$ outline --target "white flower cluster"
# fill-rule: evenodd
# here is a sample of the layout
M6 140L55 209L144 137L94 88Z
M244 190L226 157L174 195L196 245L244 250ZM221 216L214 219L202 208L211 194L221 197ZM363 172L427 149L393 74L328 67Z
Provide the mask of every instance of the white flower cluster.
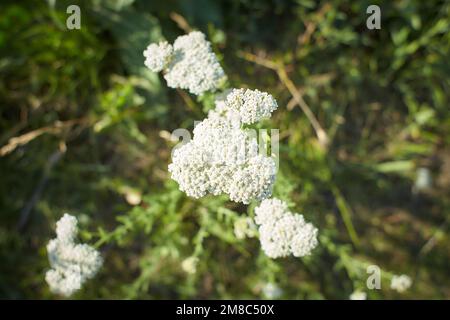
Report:
M391 284L390 285L391 289L395 290L400 293L402 293L411 287L412 283L412 282L411 278L407 275L394 275L391 280Z
M283 294L283 290L277 285L275 283L269 282L264 285L262 289L263 296L268 299L276 299L280 298Z
M255 222L260 225L259 229L261 246L266 255L272 258L286 257L291 254L296 257L301 257L309 255L314 248L318 245L317 235L318 231L312 224L305 221L302 215L293 213L289 211L286 203L278 199L275 198L263 200L259 206L255 208Z
M166 42L161 42L157 45L151 43L144 52L146 59L145 65L152 71L157 72L164 70L164 77L169 87L174 88L188 89L193 94L200 95L207 91L216 89L225 78L225 74L214 53L211 49L211 44L205 39L205 35L197 30L186 35L178 37L172 46Z
M367 300L367 293L362 291L356 290L350 295L349 299L352 300Z
M163 70L168 64L172 56L173 51L173 47L167 41L163 41L158 44L153 43L149 45L146 49L143 54L146 59L144 63L151 71L155 72L159 72Z
M72 295L75 291L79 290L85 281L95 276L102 264L103 260L98 251L86 244L77 244L74 242L78 231L76 218L68 214L66 214L56 223L56 231L57 237L48 243L47 248L51 269L47 271L45 278L52 292L66 296Z
M196 198L202 197L209 193L216 195L227 193L232 201L248 204L253 199L261 200L270 196L276 173L276 165L272 158L258 154L258 147L256 138L252 137L229 119L212 114L195 127L193 140L175 150L173 154L172 162L169 166L169 171L173 179L179 183L180 189L190 196Z
M251 124L261 120L261 119L270 117L272 112L276 110L278 106L276 101L270 94L256 90L245 89L241 88L242 89L233 89L227 94L223 98L219 98L216 102L216 111L221 114L225 114L228 116L239 118L242 123L247 124Z
M273 158L258 153L258 144L256 138L249 131L242 129L242 124L252 124L266 117L270 117L272 112L277 109L277 101L269 94L258 90L242 89L232 89L217 97L215 110L210 111L208 117L195 127L193 139L189 142L174 150L171 163L168 169L172 177L179 185L180 190L192 197L199 198L209 194L217 195L227 194L232 201L248 204L253 200L263 201L257 211L256 223L260 224L259 231L262 246L267 255L273 258L282 257L291 254L297 257L307 256L317 244L317 229L311 224L305 222L303 216L289 212L287 206L278 199L263 200L271 196L276 173L276 165ZM154 71L164 70L164 76L169 87L187 89L194 94L201 94L206 91L216 89L225 76L209 43L201 32L192 32L176 39L172 47L166 42L150 45L144 53L147 67ZM235 225L236 238L242 238L252 235L249 220L241 219Z
M197 270L197 266L199 261L199 258L195 256L192 256L187 258L182 261L181 266L183 270L184 271L189 274L195 274Z

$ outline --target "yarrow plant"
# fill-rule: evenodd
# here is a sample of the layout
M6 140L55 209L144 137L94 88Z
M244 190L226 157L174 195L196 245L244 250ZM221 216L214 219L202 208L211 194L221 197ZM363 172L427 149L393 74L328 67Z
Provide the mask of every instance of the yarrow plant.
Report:
M78 233L77 218L66 213L56 224L56 233L57 237L49 242L47 246L48 255L51 269L47 271L45 278L52 292L65 296L69 296L81 288L84 282L94 277L103 264L103 260L99 252L92 247L86 244L76 244L75 239Z
M195 95L203 95L209 91L215 92L215 107L194 127L192 140L174 149L168 169L172 179L178 183L178 188L188 196L198 199L209 194L216 196L226 194L231 201L249 206L255 209L247 215L222 207L223 211L217 210L219 216L223 214L225 218L211 222L208 209L202 207L201 215L211 226L211 230L222 232L222 222L233 229L224 239L231 242L259 236L262 252L271 259L260 259L268 266L276 266L272 259L292 256L300 258L309 256L318 245L318 229L301 214L290 211L286 202L272 196L277 173L276 157L261 152L254 132L251 128L277 110L278 105L273 96L266 92L244 88L226 88L226 76L203 33L196 31L177 38L173 44L164 41L150 44L144 52L145 66L154 72L162 72L169 87L184 89ZM86 281L94 277L103 264L103 260L98 250L86 244L75 243L78 231L77 219L66 213L56 224L56 238L48 242L47 249L51 269L47 271L45 278L52 292L68 297L79 290ZM193 280L201 266L202 241L210 232L203 223L194 241L194 250L188 257L180 260L180 268ZM153 231L153 214L147 214L143 220L137 210L133 217L123 216L122 225L109 234L99 229L99 240L95 246L121 238L136 221L136 213L145 228ZM261 293L264 297L275 299L283 296L283 290L278 286L273 271L277 268L269 268L267 282L262 286ZM407 275L392 276L391 288L402 293L411 286L411 280ZM354 265L360 267L365 264L354 264L346 251L340 251L340 258L349 274L359 274L351 269ZM127 203L138 206L144 200L140 193L125 189ZM173 215L178 213L176 206L167 209L164 202L147 207L166 214L168 210ZM179 258L178 252L164 249L158 252L159 257ZM367 293L356 290L349 297L353 300L366 300ZM138 283L147 283L149 272L144 272ZM326 247L330 242L324 232L322 244ZM188 243L185 239L173 243ZM174 204L180 192L175 193ZM330 252L336 249L328 247ZM170 196L167 201L173 201Z
M317 245L317 228L305 221L302 215L290 213L286 204L277 199L265 200L272 195L272 190L276 175L276 165L273 157L260 154L257 141L243 126L252 124L269 117L278 107L276 100L269 93L244 88L227 90L217 96L215 109L210 111L207 118L195 126L193 140L175 150L168 169L172 177L179 185L181 191L194 198L199 198L209 194L217 195L227 194L231 201L247 204L253 201L263 201L255 211L262 249L271 258L285 257L291 254L296 257L303 257L310 254ZM187 88L192 94L201 94L207 90L218 89L219 79L224 78L224 73L203 34L199 32L193 32L175 40L172 54L168 43L150 44L144 54L146 58L145 64L153 71L165 70L165 77L169 87ZM246 237L246 233L238 229L236 236L240 238Z
M303 216L291 213L286 209L281 213L270 207L270 203L278 203L278 199L264 200L271 196L277 170L274 157L259 153L257 139L245 125L250 125L270 116L278 107L276 100L269 93L244 88L223 90L216 97L216 107L208 113L208 116L195 127L193 139L175 150L168 168L173 180L179 183L179 189L195 199L209 194L216 195L227 194L231 201L249 204L253 201L263 201L257 212L257 221L263 250L268 256L273 258L286 256L292 254L297 257L308 255L317 244L317 229L304 221ZM226 80L225 74L203 33L199 32L192 32L187 35L178 37L172 45L165 41L150 44L144 52L145 64L153 73L162 71L169 87L187 89L192 94L201 95L208 91L217 91ZM50 241L47 247L51 268L45 276L52 292L68 297L81 288L85 281L95 276L104 261L99 252L88 244L75 244L75 238L78 231L76 217L65 214L57 224L57 238ZM254 237L257 233L257 228L251 217L242 217L234 223L235 236L239 239ZM189 274L195 274L198 257L193 256L182 261L182 269ZM267 215L266 222L262 221L263 214ZM141 201L133 199L132 204Z

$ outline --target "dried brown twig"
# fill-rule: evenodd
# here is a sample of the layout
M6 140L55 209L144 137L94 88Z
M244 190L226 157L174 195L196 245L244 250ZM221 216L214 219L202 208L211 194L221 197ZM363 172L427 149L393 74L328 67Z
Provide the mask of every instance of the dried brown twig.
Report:
M325 3L319 11L315 14L314 21L308 21L304 22L306 28L305 32L298 37L298 44L302 46L310 42L311 37L315 31L317 27L317 22L322 20L324 16L332 7L329 3Z
M327 134L320 124L308 105L304 100L302 95L295 85L289 77L283 64L274 62L265 58L250 53L244 52L239 52L238 56L246 60L257 64L273 70L276 72L280 80L283 84L288 90L296 103L302 110L308 119L314 129L319 142L322 147L328 147L329 139Z
M193 30L185 18L179 14L175 12L171 12L169 16L178 26L181 29L187 33L191 32Z
M77 124L81 124L87 122L87 118L82 118L80 119L76 119L65 121L56 121L53 125L40 128L26 133L19 136L15 137L9 139L8 143L0 148L0 156L4 156L15 150L18 147L26 144L45 133L56 134L60 133L60 132Z

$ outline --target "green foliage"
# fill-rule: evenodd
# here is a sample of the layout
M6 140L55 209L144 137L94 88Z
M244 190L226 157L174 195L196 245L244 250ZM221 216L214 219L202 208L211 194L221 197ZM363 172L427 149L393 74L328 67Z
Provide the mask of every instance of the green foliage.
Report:
M82 30L66 30L65 25L67 1L29 2L1 1L0 12L0 149L9 146L8 152L0 156L0 298L54 298L43 279L48 266L45 245L54 235L54 224L66 211L80 218L82 240L97 246L105 257L105 267L74 298L264 298L263 287L271 281L283 289L282 299L346 299L354 289L365 289L366 267L376 263L383 271L382 290L368 292L369 298L450 298L449 288L450 134L450 66L448 62L450 39L450 5L444 1L377 1L382 13L381 31L365 29L367 1L142 1L81 1ZM273 195L287 201L294 211L302 213L320 229L320 245L311 257L271 260L262 253L257 237L237 239L233 226L244 216L253 216L254 203L248 206L232 203L225 197L210 196L197 200L186 197L168 175L167 168L174 143L168 137L175 128L190 128L213 107L214 94L197 97L167 87L163 78L144 68L142 52L149 43L165 38L170 41L186 31L176 14L190 27L206 32L229 78L229 86L257 88L272 93L280 107L263 127L280 129L279 171ZM282 66L331 139L327 149L320 145L308 120L274 70L242 59L242 52L252 53ZM401 295L389 289L390 276L403 273L413 277L413 288ZM418 168L429 168L432 182L424 191L415 187ZM197 261L195 274L186 272L181 266L188 259ZM30 138L24 135L31 132L38 133Z

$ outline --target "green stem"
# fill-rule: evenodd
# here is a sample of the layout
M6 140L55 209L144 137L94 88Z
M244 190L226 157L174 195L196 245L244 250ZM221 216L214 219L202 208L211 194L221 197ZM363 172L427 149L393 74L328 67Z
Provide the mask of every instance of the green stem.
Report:
M351 215L351 210L347 203L345 199L338 188L333 184L331 189L334 196L336 200L336 203L348 233L350 238L352 242L355 247L359 247L360 241L352 222Z

